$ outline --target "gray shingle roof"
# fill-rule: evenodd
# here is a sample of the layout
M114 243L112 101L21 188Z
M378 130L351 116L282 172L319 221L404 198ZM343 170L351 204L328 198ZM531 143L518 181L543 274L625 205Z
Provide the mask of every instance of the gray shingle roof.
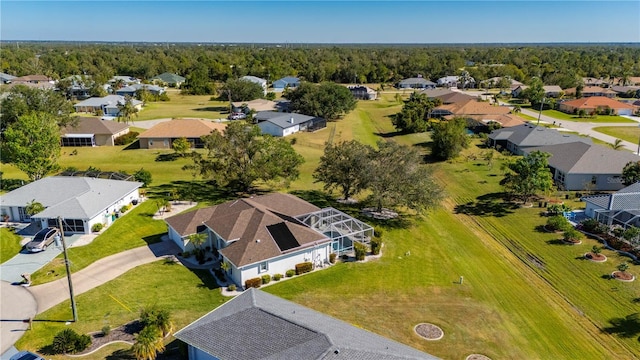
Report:
M527 148L525 152L538 151L546 152L550 154L549 163L550 166L568 174L621 174L624 166L630 162L635 162L640 161L640 157L630 152L624 151L618 151L599 145L580 142L574 142L570 143L537 147Z
M108 95L104 97L93 97L85 100L76 104L73 106L77 108L82 107L98 107L104 105L110 107L114 107L120 104L124 104L125 100L125 97L120 95ZM134 106L141 104L143 102L135 99L130 100Z
M589 144L593 143L591 139L577 136L577 135L562 133L554 129L528 124L495 130L491 132L488 137L494 140L506 140L522 148L561 144L575 142L583 142Z
M255 116L255 118L258 122L263 121L267 121L272 123L282 128L287 128L307 122L316 118L317 117L310 116L294 113L286 113L270 111L264 111L262 112L258 112Z
M96 216L128 193L140 187L142 183L136 182L112 180L97 178L54 176L35 181L1 196L0 202L1 206L18 206L23 207L34 199L46 207L44 211L37 214L36 218L54 218L60 216L65 218L90 219Z
M166 72L149 79L152 80L159 80L161 81L169 84L173 84L185 82L186 78L179 75L172 73Z
M433 356L410 347L351 325L313 310L256 289L251 288L176 333L175 337L190 345L222 360L281 359L332 359L336 358L353 360L414 359L438 359Z
M260 84L261 85L266 84L266 79L261 78L254 76L247 75L240 78L243 80L249 81Z
M398 85L413 85L417 84L424 85L430 85L434 86L437 84L427 79L420 77L412 77L414 78L409 78L401 80Z
M91 117L90 118L80 117L76 128L70 125L61 130L62 134L87 134L110 135L116 134L130 127L129 125L122 123Z

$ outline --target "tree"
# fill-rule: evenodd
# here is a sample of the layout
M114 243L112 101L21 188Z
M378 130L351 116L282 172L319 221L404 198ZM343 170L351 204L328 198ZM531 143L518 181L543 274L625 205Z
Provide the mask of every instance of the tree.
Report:
M189 241L192 243L195 248L201 248L203 244L207 241L208 237L206 233L196 233L188 236Z
M625 262L618 265L617 268L619 271L624 273L625 272L629 269L629 267L628 263Z
M614 143L608 145L614 150L621 150L624 148L624 144L623 144L621 139L615 139Z
M155 360L158 352L161 352L165 349L162 337L160 335L160 331L155 327L145 326L136 337L136 341L132 347L133 352L137 360Z
M538 78L533 78L533 79L529 87L525 89L522 93L522 97L530 101L533 107L537 105L535 104L540 104L543 100L545 95L545 91L544 89L542 80Z
M354 140L352 140L335 145L328 143L325 146L324 153L320 160L320 162L313 174L314 179L318 182L324 182L324 190L340 189L343 199L347 199L365 189L368 184L369 166L370 160L369 156L373 150L371 147Z
M499 91L503 92L511 87L511 81L508 77L502 76L504 77L501 77L497 84L497 87L501 90Z
M229 100L232 102L249 101L264 97L264 90L260 84L244 79L228 79L221 89L220 93L223 100Z
M640 181L640 161L634 162L633 161L626 164L622 171L623 183L628 186Z
M30 216L36 215L37 214L45 210L45 209L44 205L34 199L30 202L29 202L25 208L25 213Z
M254 183L259 180L267 182L282 180L286 183L299 177L299 167L304 161L301 155L297 154L289 142L284 139L262 134L260 128L254 125L248 125L242 122L231 122L222 134L217 131L202 137L207 153L192 152L193 164L182 167L204 177L208 177L220 184L228 186L241 191L250 191Z
M179 156L184 157L191 147L191 144L184 136L173 141L172 145L173 149Z
M591 250L591 253L598 255L599 254L602 252L602 249L596 245L594 245Z
M290 108L292 111L301 113L307 115L321 117L327 120L334 120L354 109L356 105L356 101L348 88L334 83L322 83L318 85L307 83L303 83L295 89L287 91L285 97L291 101Z
M371 193L368 199L380 212L385 207L405 206L419 212L424 211L437 205L441 199L443 194L441 188L437 185L429 168L421 163L422 158L416 149L393 142L379 141L378 149L372 152L370 178L368 188Z
M439 99L430 99L424 94L412 93L409 99L405 103L400 113L396 114L392 119L392 123L397 130L410 133L423 132L427 131L430 127L431 111L442 103Z
M463 149L468 147L470 141L468 136L466 133L466 121L461 118L456 118L450 121L445 121L434 125L432 135L432 155L438 158L445 160L456 157Z
M2 157L3 162L14 164L17 168L25 172L32 181L38 180L50 173L59 169L57 162L61 152L60 139L60 131L54 116L48 113L40 112L42 113L32 113L20 116L18 120L9 125L4 134Z
M140 182L144 183L142 187L148 187L152 182L152 176L150 172L141 168L139 170L134 173L134 179L139 182Z
M582 82L581 82L576 86L576 90L575 95L576 99L582 98L584 86Z
M209 76L209 72L207 68L203 65L202 65L190 72L186 77L186 81L181 87L181 91L183 94L196 95L212 95L216 93L216 87L214 83L210 80Z
M51 90L44 90L35 88L31 88L24 85L16 85L10 89L8 95L1 101L0 106L1 111L0 120L2 130L6 129L12 124L18 121L20 117L34 112L39 113L46 113L55 118L55 122L59 127L63 127L67 125L72 125L77 121L70 116L74 111L72 104L59 92Z
M509 193L522 199L525 204L529 199L537 193L551 190L553 183L551 173L548 167L548 160L549 154L538 151L533 151L528 155L508 164L507 167L510 171L505 176L501 183Z
M145 328L153 328L159 330L163 338L171 332L173 328L173 324L171 319L171 315L169 311L165 309L161 309L156 306L150 306L141 310L140 319Z
M123 103L117 103L118 111L119 109L117 118L118 122L123 121L127 124L130 122L133 116L138 117L138 110L133 104L133 99L130 95L126 95Z

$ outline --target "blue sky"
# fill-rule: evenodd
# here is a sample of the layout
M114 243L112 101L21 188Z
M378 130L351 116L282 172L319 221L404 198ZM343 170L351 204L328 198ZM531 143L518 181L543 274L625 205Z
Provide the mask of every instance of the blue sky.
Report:
M458 43L595 42L640 42L640 0L616 1L455 1L164 1L46 1L0 0L0 40L132 41L168 42L319 43Z

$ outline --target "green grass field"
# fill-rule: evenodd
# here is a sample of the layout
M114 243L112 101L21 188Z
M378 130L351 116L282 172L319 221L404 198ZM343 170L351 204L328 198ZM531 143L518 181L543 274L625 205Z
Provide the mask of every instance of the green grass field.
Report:
M210 119L227 118L229 103L225 101L211 101L212 96L206 95L198 96L182 95L177 91L168 91L170 101L164 102L155 102L146 104L142 111L139 112L137 117L133 118L134 122L148 120L162 118L203 118Z
M594 117L580 118L578 116L569 114L556 110L543 110L542 112L543 114L557 119L562 120L581 122L604 123L635 123L634 121L627 118L615 115L611 116L605 115L598 115Z
M594 128L594 130L614 137L634 143L638 143L640 138L640 126L630 126L618 127L612 126L606 127L598 127Z
M597 242L585 238L582 245L566 246L557 244L558 235L539 232L535 229L546 222L539 208L517 208L503 203L499 198L502 155L497 155L491 168L483 162L470 160L481 151L474 143L458 160L435 164L437 178L449 195L441 207L423 216L405 215L407 222L382 225L384 245L382 258L364 263L346 263L271 286L265 290L446 359L461 359L472 353L483 353L495 359L630 359L640 357L640 323L629 315L636 313L640 282L626 283L603 279L624 259L609 251L603 251L610 259L599 265L579 258ZM179 321L178 329L223 302L218 290L206 285L206 276L188 271L182 267L155 263L140 267L107 284L79 296L80 322L71 326L81 331L98 331L106 322L116 326L137 317L136 309L151 301L169 307ZM311 191L321 189L323 184L314 183L311 175L331 134L334 142L355 139L371 145L383 140L418 146L428 154L429 134L397 134L388 117L401 109L391 94L383 94L381 101L359 102L357 109L319 132L296 134L295 149L306 158L299 177L287 191L298 191L311 197ZM147 214L155 210L148 201L115 223L89 246L72 249L72 264L83 267L100 257L155 240L165 229L163 223L150 220ZM50 342L53 334L63 327L62 323L39 322L20 341L17 347L36 350ZM445 338L436 342L423 341L413 333L413 326L420 322L432 322L444 328ZM166 172L164 183L189 179L171 163L160 163L155 171ZM41 315L37 319L57 320L70 318L69 304L63 303ZM34 274L34 280L48 281L47 272L54 268L48 267ZM141 155L135 165L147 167L151 157ZM222 199L204 190L201 195L211 202ZM79 153L75 159L92 159L88 154ZM105 358L112 349L107 349L96 355ZM630 272L640 275L638 266L631 266ZM460 276L464 276L463 284L458 283Z
M8 228L0 228L0 263L3 263L10 259L19 253L22 248L20 244L21 237L12 232Z

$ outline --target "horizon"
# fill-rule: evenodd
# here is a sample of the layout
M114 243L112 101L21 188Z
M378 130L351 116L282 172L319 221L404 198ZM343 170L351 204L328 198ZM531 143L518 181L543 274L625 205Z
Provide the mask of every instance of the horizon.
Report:
M631 0L607 1L536 1L518 0L484 1L336 1L158 1L25 1L3 0L0 15L0 41L5 42L102 42L127 43L282 44L432 44L437 45L478 44L619 43L624 44L640 42L640 2ZM601 20L602 26L590 25L594 17Z

